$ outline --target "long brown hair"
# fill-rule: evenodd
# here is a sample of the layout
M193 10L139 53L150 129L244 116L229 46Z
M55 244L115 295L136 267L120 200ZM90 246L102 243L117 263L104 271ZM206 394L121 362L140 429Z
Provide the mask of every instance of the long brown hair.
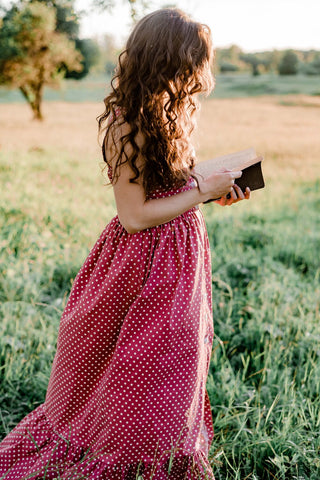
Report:
M146 196L157 188L167 188L171 186L184 184L190 176L190 170L194 163L190 141L190 135L194 127L192 116L197 107L195 93L209 93L213 87L213 79L210 68L213 58L213 51L210 28L206 25L193 21L181 10L173 8L159 9L142 18L136 25L128 39L125 50L120 54L116 72L111 82L112 92L104 99L105 111L98 117L99 131L106 130L102 148L105 162L111 167L110 159L106 157L106 144L110 132L113 140L112 128L116 122L129 124L129 132L121 137L120 144L112 163L114 182L118 178L120 164L128 162L134 174L130 181L134 182L141 176ZM143 146L138 146L136 139L138 133L142 134L144 141ZM131 155L126 154L125 147L128 142L131 147ZM143 160L143 166L138 168L137 162L139 155ZM122 112L117 120L116 109Z

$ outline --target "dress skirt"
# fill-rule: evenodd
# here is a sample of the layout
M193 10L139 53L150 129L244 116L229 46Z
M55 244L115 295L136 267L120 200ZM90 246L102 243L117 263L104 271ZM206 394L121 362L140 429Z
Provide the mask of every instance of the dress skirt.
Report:
M66 307L61 318L56 351L45 401L19 423L0 443L0 478L7 480L30 479L155 480L214 479L208 456L213 436L212 414L206 385L213 339L210 248L205 223L200 209L195 207L167 223L131 234L124 229L116 215L104 229L74 281ZM174 191L163 193L155 192L155 198L174 194L193 187L192 180L187 185Z

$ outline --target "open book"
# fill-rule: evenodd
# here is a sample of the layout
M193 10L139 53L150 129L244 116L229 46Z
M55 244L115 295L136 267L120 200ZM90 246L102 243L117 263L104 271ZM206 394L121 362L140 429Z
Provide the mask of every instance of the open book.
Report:
M228 169L234 171L242 171L242 177L235 179L235 182L244 192L247 186L251 191L262 188L265 186L261 167L262 157L257 157L255 150L251 148L248 149L218 157L205 161L199 163L194 166L194 172L200 175L204 178L206 178L216 171L223 169ZM212 199L212 201L217 199Z

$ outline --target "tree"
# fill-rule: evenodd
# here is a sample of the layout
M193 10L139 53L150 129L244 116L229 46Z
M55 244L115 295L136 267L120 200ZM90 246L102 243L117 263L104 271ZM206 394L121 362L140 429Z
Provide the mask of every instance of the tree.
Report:
M259 67L259 66L263 64L263 62L256 54L252 53L248 53L246 54L242 54L240 57L240 59L246 63L251 67L253 76L256 76L260 74Z
M220 72L222 73L235 72L239 71L239 67L237 65L227 62L223 62L219 64L220 68Z
M230 47L224 48L217 48L215 51L215 65L219 68L220 72L234 72L240 70L242 66L242 63L240 59L240 56L242 52L241 48L236 45L231 45Z
M319 54L315 56L312 62L307 63L303 65L303 67L302 71L307 75L320 75L320 54Z
M56 15L56 31L62 33L66 34L69 39L76 40L79 36L79 14L75 12L74 4L74 0L35 0L49 7L54 8ZM24 0L30 3L34 3L34 0Z
M65 78L71 78L79 80L88 74L92 66L96 64L100 57L100 49L98 45L94 40L90 39L75 39L75 45L76 49L81 53L82 57L81 66L82 64L82 70L72 70L68 69L66 72Z
M281 52L275 49L274 50L269 52L265 52L264 59L264 65L267 72L272 71L276 72L278 68L279 63L281 59Z
M280 75L293 75L297 74L299 62L297 54L292 50L287 50L284 54L280 63L278 67L278 71Z
M19 88L32 109L35 119L42 120L41 106L44 86L58 86L64 74L66 69L80 71L82 58L80 54L75 48L74 42L70 41L66 35L55 31L56 27L56 14L55 9L39 2L22 4L20 8L14 6L8 11L2 20L2 25L0 31L0 83L5 84L13 88Z
M75 11L74 0L36 0L43 4L54 8L56 13L56 31L64 34L71 40L75 41L75 47L82 55L82 71L69 70L65 65L66 72L65 77L79 80L86 76L89 72L92 66L96 64L99 59L100 54L100 50L96 42L91 39L85 39L79 38L79 23L81 15L82 14ZM25 0L32 4L34 0Z

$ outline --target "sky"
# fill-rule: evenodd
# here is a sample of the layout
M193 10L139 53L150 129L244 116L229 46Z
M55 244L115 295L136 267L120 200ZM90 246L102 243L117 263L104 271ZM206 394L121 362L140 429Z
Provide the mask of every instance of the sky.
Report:
M174 2L166 0L150 0L152 6L145 13L173 3L191 15L195 20L208 24L212 31L213 40L215 47L221 47L236 44L246 51L260 51L264 50L294 48L304 50L315 48L320 50L320 0L178 0ZM106 33L114 35L122 47L132 27L127 0L115 0L117 5L112 12L96 12L91 6L91 0L76 0L76 8L85 10L81 23L81 36L85 38L101 36Z

